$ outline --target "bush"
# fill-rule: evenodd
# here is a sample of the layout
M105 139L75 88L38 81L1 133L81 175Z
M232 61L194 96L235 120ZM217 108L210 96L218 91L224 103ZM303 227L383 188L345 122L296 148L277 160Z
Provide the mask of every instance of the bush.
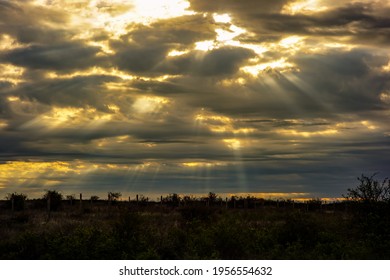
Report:
M16 193L7 194L6 198L8 201L7 200L7 205L10 209L12 206L12 200L13 202L13 208L15 211L19 211L24 210L25 206L25 201L27 197L27 195L20 193L19 194L15 192Z
M50 209L51 211L55 211L59 210L62 202L63 196L62 194L55 190L47 190L43 197L43 199L47 201L50 199Z

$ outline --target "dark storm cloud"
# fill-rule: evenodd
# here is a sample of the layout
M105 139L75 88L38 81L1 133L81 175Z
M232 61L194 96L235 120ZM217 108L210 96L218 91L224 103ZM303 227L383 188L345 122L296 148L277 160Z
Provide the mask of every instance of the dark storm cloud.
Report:
M125 41L130 39L141 45L168 45L171 47L177 47L178 49L189 46L198 41L209 40L214 38L215 36L214 26L215 24L213 20L210 16L196 15L190 15L188 16L183 16L175 18L163 19L149 25L144 25L140 24L127 26L130 30L128 34L121 37L122 40Z
M388 63L388 57L383 55L378 55L372 54L370 50L356 50L349 52L335 52L324 55L316 55L300 56L296 58L296 62L303 71L298 75L300 80L308 82L312 87L317 89L321 102L326 103L333 106L334 110L341 112L356 112L380 110L387 110L386 106L381 101L379 97L381 93L389 88L389 73L383 73L376 69L380 69Z
M150 73L153 68L159 63L163 61L169 50L169 46L151 45L153 46L148 45L144 46L144 45L129 44L127 45L123 45L122 49L117 49L116 54L114 58L114 62L120 69L135 73L142 74L146 74Z
M9 182L22 188L14 191L34 189L48 180L72 192L76 188L106 193L112 185L121 192L202 193L202 192L306 192L317 196L339 196L361 172L385 172L389 165L388 112L390 104L387 95L390 92L389 51L382 47L389 43L388 7L378 8L379 3L338 3L323 12L285 14L280 11L291 1L248 0L248 1L222 0L217 1L191 0L191 9L200 13L176 18L160 19L149 24L134 23L116 34L90 27L88 39L80 40L81 27L71 24L70 15L54 7L35 6L29 1L0 1L0 32L8 35L17 47L8 46L0 52L0 62L6 72L0 80L0 161L4 164L0 170L0 182ZM33 161L54 163L46 174L40 168L36 179L27 180L21 184L11 181L1 171L11 162ZM229 32L230 23L215 23L212 13L227 13L232 16L232 23L249 31L234 39L234 46L218 40L217 27ZM244 71L241 67L284 60L293 66L285 68L265 68L256 77ZM132 7L100 4L84 14L105 11L113 17ZM278 41L290 35L304 35L303 41L283 48ZM264 45L269 50L259 55L237 41ZM195 49L197 42L209 40L214 43L214 48L204 52ZM55 169L55 161L63 161L70 165L65 173ZM187 51L178 56L167 56L172 50ZM343 48L327 47L327 43L343 43ZM89 167L77 173L80 164ZM120 166L108 168L105 164L118 164ZM90 71L94 66L98 76ZM347 46L350 42L360 46Z
M202 84L195 78L191 81L187 78L176 78L160 84L156 83L152 86L153 90L163 95L166 91L168 96L174 92L190 92L197 93L178 96L197 107L206 107L216 112L231 115L249 114L254 116L294 117L337 117L337 114L370 112L378 110L387 110L388 106L380 100L380 93L389 90L389 74L377 70L388 64L388 56L372 54L370 50L358 49L351 51L331 51L325 54L296 55L291 61L299 67L299 71L293 71L286 73L280 73L276 70L262 73L258 78L249 78L244 85L236 84L225 86L204 80ZM134 86L146 87L138 81Z
M135 73L146 75L181 74L187 75L191 74L203 76L231 75L238 71L239 67L243 65L248 59L254 56L254 52L245 48L233 47L225 47L209 51L210 52L193 51L188 54L172 58L166 57L169 50L169 46L151 45L143 46L127 45L123 52L121 51L117 53L115 60L120 69L126 70Z
M317 37L326 36L332 36L334 41L338 37L348 36L348 41L366 45L385 44L389 44L390 33L390 19L388 16L390 8L387 4L380 8L381 3L362 3L358 2L350 3L346 3L340 2L339 6L334 7L321 12L317 12L310 14L306 14L298 13L293 15L282 13L282 7L292 1L223 1L213 1L191 0L191 7L198 11L204 12L229 13L234 16L233 21L257 35L246 38L242 36L242 40L263 42L280 40L283 36L290 35L308 35Z
M214 23L210 17L206 17L199 15L194 16L188 16L167 20L162 20L150 26L138 25L128 27L132 30L119 41L112 41L111 46L117 51L113 60L119 68L128 71L145 75L180 74L193 74L203 76L212 75L226 75L233 74L237 71L239 66L249 58L254 56L254 52L245 48L235 47L225 47L207 52L193 51L185 55L174 57L167 57L169 50L184 50L196 42L215 38L215 33L212 28Z
M202 0L190 0L191 8L197 11L202 12L230 13L239 14L244 14L260 12L276 12L280 11L285 4L289 2L289 0L276 0L272 1L264 0L248 0L244 2L243 1L227 0L218 0L214 1Z
M194 51L186 55L183 55L176 58L168 58L155 70L171 74L190 74L200 76L209 76L230 75L235 74L244 63L246 63L249 58L254 57L254 52L245 48L233 47L223 47L218 49L212 50L205 53L201 51Z
M365 45L386 44L390 43L389 39L390 18L375 14L371 4L363 3L354 3L322 12L319 12L312 15L304 15L300 14L294 15L278 14L263 14L253 15L247 20L251 23L257 22L262 27L258 28L249 26L250 30L260 35L270 32L283 35L290 34L294 34L315 36L330 36L335 40L339 37L349 36L348 41ZM390 11L389 7L384 9Z
M34 45L23 48L14 49L7 52L0 53L0 61L11 63L15 65L21 66L33 69L38 69L62 71L82 69L93 66L99 65L101 59L96 56L100 49L96 47L87 46L81 42L71 42L67 43L63 43L58 45L53 44L47 45Z
M9 95L19 96L23 99L33 101L37 101L42 104L63 107L71 106L72 107L84 107L91 106L102 110L106 110L104 104L104 92L107 92L102 86L105 82L118 81L118 77L98 75L96 76L77 76L72 78L43 80L30 83L22 84L18 87L8 91Z
M65 28L66 25L69 19L69 15L58 10L54 11L51 9L44 7L37 7L32 5L27 2L1 0L0 3L0 32L4 34L8 34L16 38L21 43L32 43L49 44L62 42L68 39L72 36L76 34L76 32Z

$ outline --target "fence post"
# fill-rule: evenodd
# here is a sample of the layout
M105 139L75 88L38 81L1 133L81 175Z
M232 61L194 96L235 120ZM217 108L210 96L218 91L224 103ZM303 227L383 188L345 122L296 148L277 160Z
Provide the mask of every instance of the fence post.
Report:
M51 196L49 192L48 194L47 203L48 219L50 219L51 215Z
M12 216L14 213L14 209L15 211L14 207L14 203L15 205L13 194L11 198L11 202Z
M82 193L80 193L79 198L80 203L79 206L80 210L82 210Z
M136 196L136 203L138 207L139 198L138 193Z

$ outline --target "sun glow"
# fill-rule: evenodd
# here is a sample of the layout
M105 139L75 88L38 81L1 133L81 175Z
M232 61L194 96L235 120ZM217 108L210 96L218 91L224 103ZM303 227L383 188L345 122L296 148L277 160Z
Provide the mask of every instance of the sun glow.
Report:
M0 34L0 51L6 51L11 50L15 48L24 47L28 45L24 45L18 42L16 38L14 38L7 34Z
M129 1L117 0L111 0L103 1L99 0L79 1L55 0L47 1L39 0L34 3L41 6L49 6L55 9L57 8L66 11L71 18L69 23L81 31L74 38L90 39L92 44L97 44L103 47L103 51L107 53L112 53L106 42L93 42L96 30L103 30L109 33L112 38L118 38L122 35L127 33L128 26L133 23L150 24L158 20L181 16L195 14L189 10L190 5L188 1L184 0L133 0Z
M8 161L4 164L0 164L0 188L5 188L11 186L18 187L18 188L38 185L41 192L43 187L55 187L60 186L64 177L72 177L72 180L82 180L83 176L88 176L92 173L113 172L125 172L148 168L149 167L158 165L158 163L150 162L146 162L130 165L126 164L98 163L79 160L69 161L42 161L34 161Z
M183 167L192 168L206 167L207 168L219 166L226 165L220 162L204 162L198 161L196 162L185 162L181 164Z
M235 138L233 139L223 139L223 141L227 147L233 150L240 150L242 148L242 144L240 140Z
M241 69L243 72L251 74L253 76L258 76L261 72L266 70L269 69L277 69L281 71L279 72L283 72L290 69L294 67L293 63L287 62L285 58L278 59L280 60L270 62L247 66L242 67Z
M190 51L188 50L173 50L169 52L168 55L169 56L173 57L176 56L180 56L188 53Z
M57 162L39 162L13 161L9 161L4 164L1 164L0 173L0 188L12 186L18 186L26 184L32 184L37 183L38 179L41 186L49 186L53 185L58 184L58 179L57 181L56 175L61 176L68 175L71 173L75 174L76 173L74 169L70 167L69 163L65 162L55 161Z
M195 120L200 123L206 126L211 132L217 133L221 133L244 134L248 134L256 131L255 130L255 129L247 127L237 127L234 120L228 117L203 113L202 113L195 116Z
M232 19L231 18L229 14L218 14L214 13L213 16L214 21L218 23L230 23Z
M300 48L300 44L299 44L304 38L305 37L297 36L290 36L283 39L279 42L279 45L285 48L290 48L298 49Z
M0 120L0 129L2 129L8 126L8 125L7 121L3 120Z
M364 120L365 121L361 121L361 124L370 130L374 130L378 128L377 126L373 125L370 121Z
M219 28L214 30L217 34L217 38L216 39L219 43L220 44L231 45L235 43L231 42L238 36L246 32L246 30L238 27L232 24L228 30Z
M22 125L22 128L32 129L35 128L54 129L58 127L88 127L89 129L97 127L111 120L115 115L97 111L95 108L82 108L68 107L64 108L60 107L54 107L49 111L40 115Z
M142 96L144 97L140 97L134 102L133 107L133 109L138 113L142 114L151 113L161 110L163 106L169 103L169 99L161 97L153 96Z
M282 9L282 13L294 15L299 13L304 14L309 14L326 10L327 8L326 6L322 5L321 0L299 0L291 3L286 4Z
M149 23L157 19L163 19L193 14L193 12L189 11L190 3L184 0L133 0L134 7L133 14L137 20L145 23Z
M11 64L1 64L0 62L0 71L1 75L0 77L0 81L6 81L16 85L24 81L23 76L25 70L23 67L15 66Z
M255 52L258 50L260 54L262 51L261 47L255 45L249 44L243 44L239 41L235 40L236 37L247 32L245 29L239 27L234 25L230 25L229 29L225 28L216 28L215 31L217 35L215 40L200 41L195 43L195 50L207 51L220 48L224 46L235 46L242 47L255 50Z
M382 102L390 104L390 92L382 92L380 95L380 99Z
M338 133L340 132L336 129L329 129L318 131L300 131L293 129L280 129L282 130L277 130L278 133L293 136L298 136L308 138L316 136L326 136L333 135Z
M218 47L218 45L215 41L207 40L209 41L205 41L197 42L195 44L195 50L206 51L208 51L214 49Z
M100 75L115 76L120 78L124 80L132 80L137 79L137 76L131 75L130 75L126 72L119 70L115 68L92 67L82 71L75 71L69 74L65 74L59 73L52 71L45 74L48 79L67 79L80 76L91 76Z

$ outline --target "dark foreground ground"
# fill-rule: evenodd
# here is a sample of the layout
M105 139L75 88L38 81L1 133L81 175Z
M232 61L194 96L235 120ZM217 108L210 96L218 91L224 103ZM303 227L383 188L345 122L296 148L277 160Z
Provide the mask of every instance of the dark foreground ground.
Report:
M222 203L217 205L161 205L157 203L148 203L141 205L119 202L111 206L102 200L93 203L85 202L81 207L77 204L70 205L65 202L58 210L49 214L45 208L31 204L26 210L13 212L3 205L0 209L0 259L235 259L390 259L390 218L388 206L364 207L339 203L334 205L297 205L273 203L251 206L231 207Z

